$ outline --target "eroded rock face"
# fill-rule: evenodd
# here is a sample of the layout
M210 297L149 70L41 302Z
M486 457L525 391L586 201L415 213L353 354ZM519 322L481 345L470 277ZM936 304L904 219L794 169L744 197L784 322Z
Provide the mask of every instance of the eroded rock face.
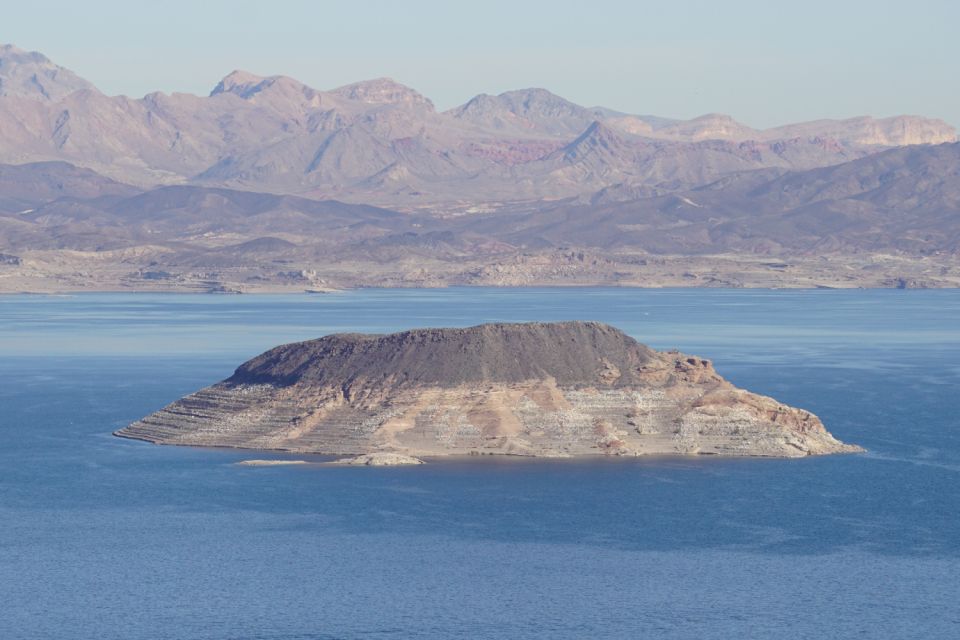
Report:
M241 365L231 378L190 395L121 430L116 435L165 444L220 446L332 454L400 453L405 455L432 456L490 453L537 456L683 454L789 457L859 451L858 447L841 443L828 433L816 415L737 388L717 374L708 360L675 352L657 352L610 326L591 322L556 323L490 324L464 329L422 329L387 335L342 334L277 347Z

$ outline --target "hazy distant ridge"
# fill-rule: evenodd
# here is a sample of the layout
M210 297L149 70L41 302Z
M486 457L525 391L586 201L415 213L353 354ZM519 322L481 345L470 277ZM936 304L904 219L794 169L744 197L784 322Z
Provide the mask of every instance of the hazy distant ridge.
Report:
M818 168L853 160L892 146L956 141L956 130L942 121L914 116L818 121L757 131L726 116L713 114L686 121L582 107L542 89L511 91L496 96L480 95L454 109L438 113L429 98L386 77L322 92L285 76L261 77L238 70L225 76L208 96L152 93L140 99L106 96L86 81L42 56L7 45L0 49L0 162L14 164L58 159L140 187L188 183L373 202L407 208L446 201L507 201L587 195L618 184L656 194L694 187L732 173L773 167L785 170Z

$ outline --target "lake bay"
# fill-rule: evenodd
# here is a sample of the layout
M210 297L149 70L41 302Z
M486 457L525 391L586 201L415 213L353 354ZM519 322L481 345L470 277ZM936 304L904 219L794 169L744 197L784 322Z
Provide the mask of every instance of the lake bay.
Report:
M91 294L72 296L0 296L0 638L617 638L951 638L960 636L960 297L957 291L843 291L583 289L363 290L326 295L246 296ZM689 458L566 460L485 459L436 462L415 468L236 467L237 460L284 455L157 446L114 438L111 432L189 392L229 376L239 363L277 344L343 331L386 332L421 326L467 326L484 322L569 319L607 321L657 349L675 348L712 359L718 371L737 385L815 412L838 439L866 447L866 454L792 460Z

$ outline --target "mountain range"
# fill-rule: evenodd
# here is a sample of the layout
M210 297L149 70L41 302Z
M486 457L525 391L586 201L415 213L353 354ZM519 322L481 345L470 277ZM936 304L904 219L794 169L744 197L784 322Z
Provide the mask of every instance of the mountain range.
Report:
M110 288L157 288L213 290L318 289L346 286L440 286L450 284L621 284L719 286L960 286L960 147L954 129L941 121L915 116L817 121L758 131L720 114L685 121L579 106L539 88L480 96L442 113L422 94L386 78L320 91L283 76L262 77L238 71L225 76L207 96L151 94L139 99L105 96L90 83L36 53L0 46L0 290Z
M701 185L731 173L766 168L801 170L838 164L896 146L956 141L957 131L942 121L914 116L817 121L759 131L718 113L687 120L627 114L603 107L584 108L540 88L477 96L458 107L438 113L431 101L414 90L385 77L324 91L284 76L263 77L237 70L225 76L207 96L153 93L138 99L105 95L88 82L38 53L0 46L0 162L11 164L62 160L136 187L189 184L348 200L405 209L445 204L550 199L587 195L616 184L654 195Z

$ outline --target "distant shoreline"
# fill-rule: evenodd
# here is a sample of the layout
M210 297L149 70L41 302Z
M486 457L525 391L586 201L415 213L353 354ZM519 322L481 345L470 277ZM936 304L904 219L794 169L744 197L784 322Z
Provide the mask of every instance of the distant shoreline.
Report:
M891 254L837 254L817 256L784 256L741 254L695 255L654 255L629 252L615 253L557 249L531 253L514 253L492 257L440 261L399 259L382 263L338 261L287 265L292 271L277 272L277 266L257 261L200 272L162 263L149 268L163 270L160 278L145 265L99 252L25 251L17 264L0 264L0 294L44 294L146 292L241 294L321 294L366 288L426 289L456 287L603 287L653 289L665 288L790 289L960 289L960 255L910 256ZM147 255L141 259L148 264L159 256Z

